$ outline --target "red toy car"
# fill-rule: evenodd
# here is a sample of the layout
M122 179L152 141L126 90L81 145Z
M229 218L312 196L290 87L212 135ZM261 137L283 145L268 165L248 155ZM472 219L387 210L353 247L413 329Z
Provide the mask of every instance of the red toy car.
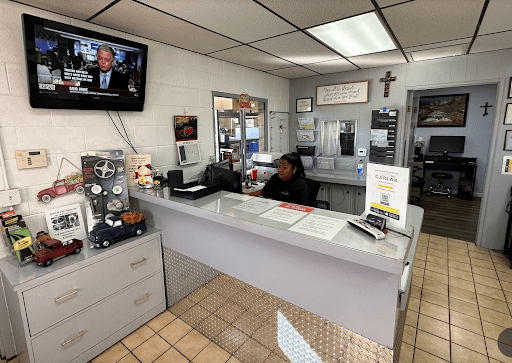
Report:
M62 241L55 239L50 239L40 243L42 249L32 255L32 260L38 264L46 267L51 265L53 261L57 259L73 253L76 254L80 253L81 249L83 248L83 244L82 240L77 239L73 239L66 241Z
M68 193L73 191L79 193L84 193L84 185L82 180L76 183L70 183L66 182L66 179L59 179L54 182L52 187L45 189L41 190L37 195L38 200L47 203L51 201L51 199L57 196Z
M184 126L180 132L181 136L184 137L190 137L193 133L194 132L193 127L189 126Z

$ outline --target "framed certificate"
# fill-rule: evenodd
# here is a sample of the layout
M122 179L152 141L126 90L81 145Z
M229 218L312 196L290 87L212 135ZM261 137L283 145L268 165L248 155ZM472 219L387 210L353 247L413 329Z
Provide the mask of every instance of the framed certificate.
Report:
M507 106L505 114L504 124L512 124L512 103L508 103Z
M313 111L312 104L312 99L314 98L310 97L312 98L304 98L296 99L296 113L311 112Z

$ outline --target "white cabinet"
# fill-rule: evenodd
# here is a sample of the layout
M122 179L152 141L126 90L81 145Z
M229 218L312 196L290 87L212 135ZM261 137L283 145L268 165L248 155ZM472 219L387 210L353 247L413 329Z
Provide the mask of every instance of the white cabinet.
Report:
M330 192L331 200L330 204L331 210L343 213L353 214L353 205L354 191L354 187L340 184L330 184Z
M330 193L329 184L327 183L321 183L320 187L316 200L320 200L325 201L330 203Z
M365 210L365 208L366 188L361 186L357 186L356 188L355 186L355 210L354 214L360 216Z
M142 236L119 242L106 249L85 249L79 255L66 257L46 268L33 264L17 269L4 259L0 261L0 268L2 272L19 363L87 362L164 310L166 306L165 299L160 232L152 227Z

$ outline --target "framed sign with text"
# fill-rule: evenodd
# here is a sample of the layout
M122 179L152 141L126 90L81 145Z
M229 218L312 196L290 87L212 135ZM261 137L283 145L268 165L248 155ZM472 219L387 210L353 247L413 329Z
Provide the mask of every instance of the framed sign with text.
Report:
M355 82L318 86L316 88L316 106L327 105L360 103L368 103L369 85L369 81L358 81L360 82Z

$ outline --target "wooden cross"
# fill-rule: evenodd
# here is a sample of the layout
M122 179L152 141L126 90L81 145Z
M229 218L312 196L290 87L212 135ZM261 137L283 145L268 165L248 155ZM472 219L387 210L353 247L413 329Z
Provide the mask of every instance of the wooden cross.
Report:
M396 77L391 77L391 71L387 71L386 74L387 75L383 78L380 78L380 82L385 82L384 95L384 97L388 97L389 95L389 85L391 81L395 81L396 79Z
M488 104L488 102L486 102L486 104L482 106L479 107L484 108L485 108L485 110L483 116L487 116L488 115L487 108L492 107L494 106Z

